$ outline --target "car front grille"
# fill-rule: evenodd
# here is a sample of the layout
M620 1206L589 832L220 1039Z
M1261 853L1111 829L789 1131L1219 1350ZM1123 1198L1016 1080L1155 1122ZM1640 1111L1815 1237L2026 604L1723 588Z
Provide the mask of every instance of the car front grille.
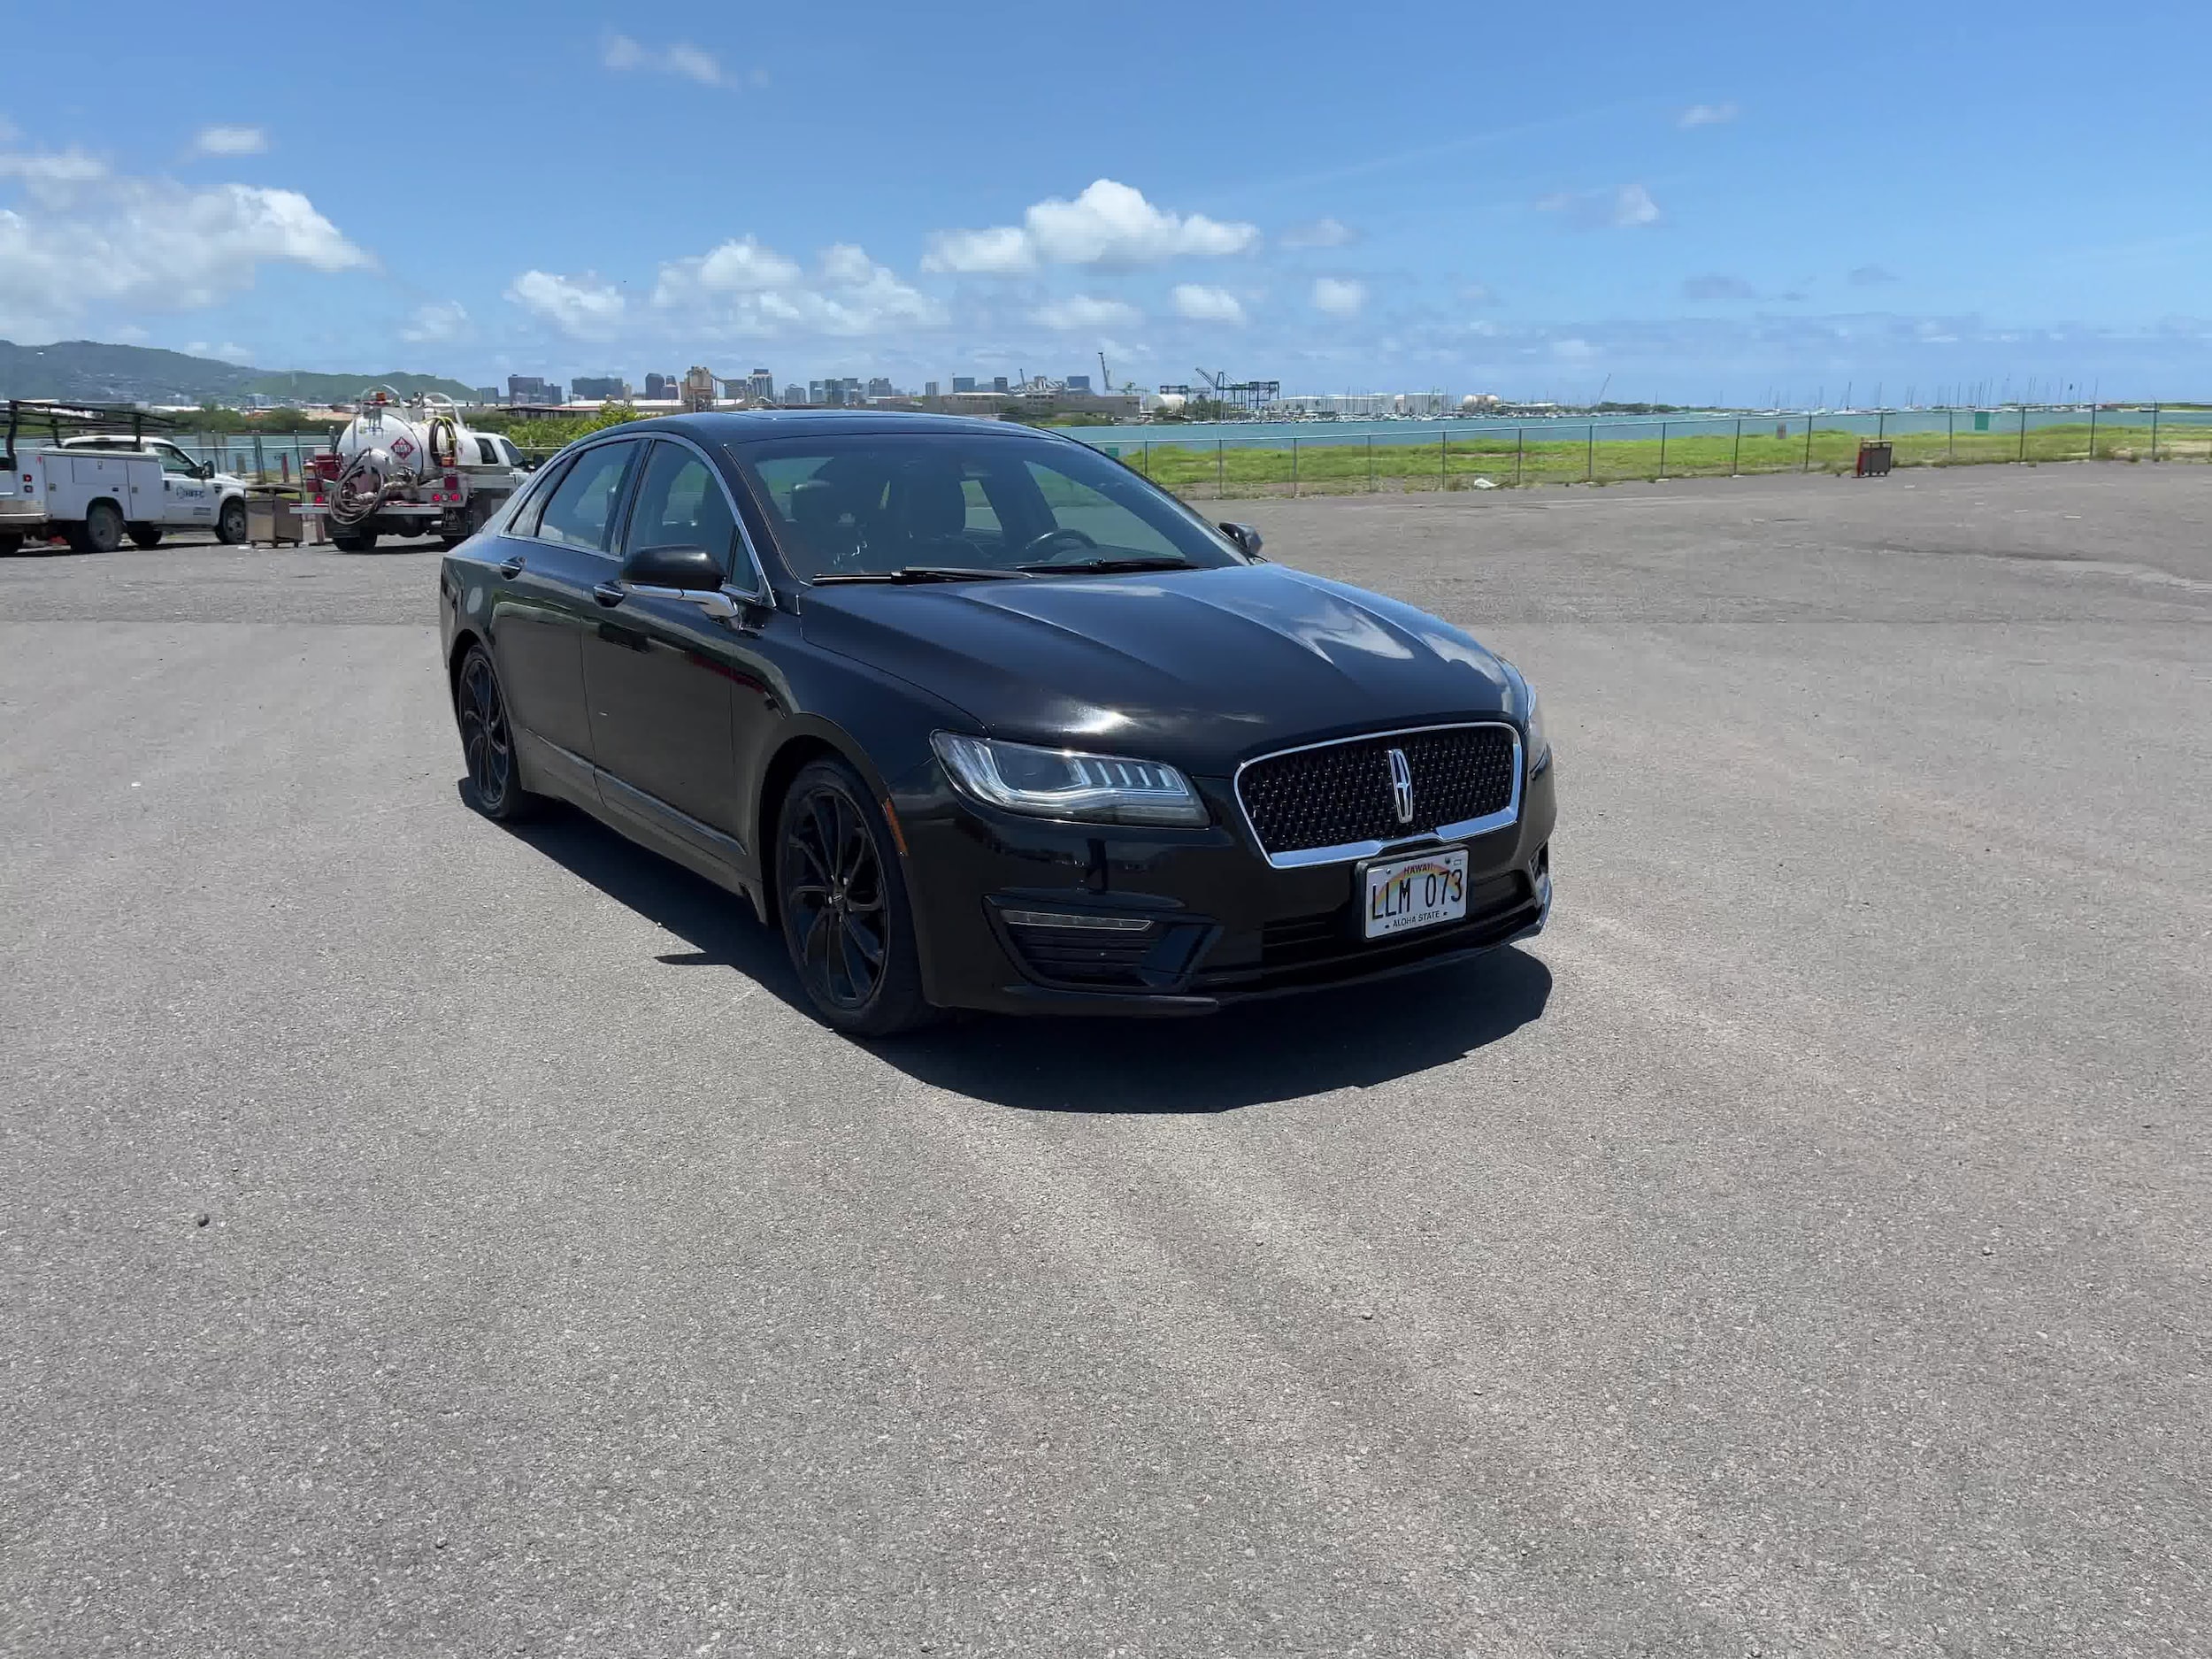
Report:
M1359 737L1263 757L1243 766L1236 780L1239 797L1263 849L1272 859L1401 840L1509 812L1518 798L1518 741L1513 727L1498 722ZM1391 751L1402 752L1411 787L1411 819L1401 818Z
M1156 942L1151 931L1136 933L1102 933L1094 930L1028 926L1009 929L1025 964L1038 979L1055 983L1135 989L1145 988L1144 966Z

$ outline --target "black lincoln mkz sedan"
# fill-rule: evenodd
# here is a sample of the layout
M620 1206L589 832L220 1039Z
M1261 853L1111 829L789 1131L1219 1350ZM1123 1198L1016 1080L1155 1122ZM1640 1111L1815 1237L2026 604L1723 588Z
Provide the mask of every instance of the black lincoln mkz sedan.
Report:
M1538 931L1550 908L1551 758L1534 693L1517 671L1460 630L1402 603L1263 561L1249 528L1210 526L1144 479L1083 443L1011 426L903 414L768 411L652 419L588 435L550 461L495 522L443 560L442 637L474 803L502 821L557 796L749 900L783 934L803 987L826 1021L855 1034L887 1034L948 1007L1018 1012L1172 1014L1445 963Z

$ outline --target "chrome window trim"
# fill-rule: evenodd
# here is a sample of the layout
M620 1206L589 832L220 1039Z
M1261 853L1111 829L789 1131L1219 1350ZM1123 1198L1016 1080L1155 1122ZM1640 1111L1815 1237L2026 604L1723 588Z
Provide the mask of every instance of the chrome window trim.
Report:
M1269 751L1240 763L1232 779L1233 793L1248 833L1271 868L1288 869L1360 861L1384 854L1473 837L1511 826L1518 821L1524 793L1524 745L1519 728L1505 719L1482 719L1356 733L1335 739ZM1449 731L1467 731L1493 726L1506 731L1513 742L1513 780L1510 798L1506 808L1484 817L1437 826L1430 831L1391 841L1369 841L1277 854L1270 851L1251 818L1242 794L1241 779L1248 767L1291 755L1389 738Z

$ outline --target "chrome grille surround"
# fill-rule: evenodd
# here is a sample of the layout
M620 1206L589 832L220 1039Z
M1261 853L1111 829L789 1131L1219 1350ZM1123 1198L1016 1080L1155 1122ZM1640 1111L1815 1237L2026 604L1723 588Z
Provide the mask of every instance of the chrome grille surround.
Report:
M1248 832L1271 867L1292 868L1365 859L1392 849L1465 839L1511 826L1518 820L1526 778L1521 733L1509 720L1484 719L1356 733L1331 740L1271 751L1239 764L1232 785ZM1243 789L1248 769L1292 756L1357 744L1373 744L1394 738L1486 729L1504 732L1510 742L1511 784L1509 803L1498 811L1387 839L1368 840L1279 852L1271 849L1253 817Z

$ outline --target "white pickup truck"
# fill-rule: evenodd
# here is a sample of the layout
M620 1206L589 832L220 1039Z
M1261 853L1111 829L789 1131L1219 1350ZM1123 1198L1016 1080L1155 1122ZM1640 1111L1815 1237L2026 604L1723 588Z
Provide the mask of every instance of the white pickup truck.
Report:
M18 551L26 539L62 534L78 552L112 552L127 537L142 549L157 546L168 529L210 528L223 543L242 543L248 534L245 480L193 460L169 440L127 434L86 434L66 437L47 447L12 452L0 483L0 555Z

